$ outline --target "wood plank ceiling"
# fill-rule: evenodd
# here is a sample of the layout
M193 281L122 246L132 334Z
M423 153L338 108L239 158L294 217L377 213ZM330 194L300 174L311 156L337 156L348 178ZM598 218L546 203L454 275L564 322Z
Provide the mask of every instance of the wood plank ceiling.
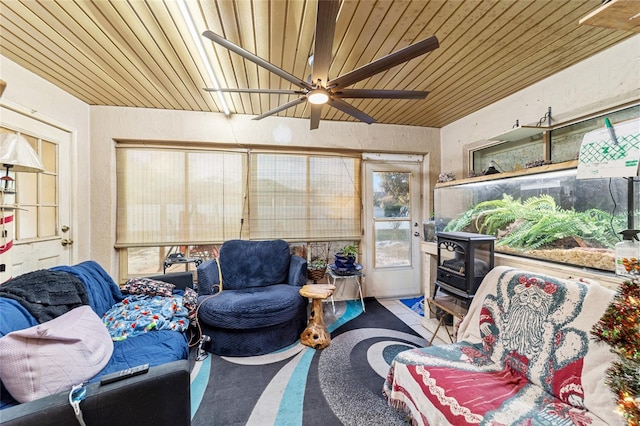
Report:
M431 92L425 101L358 99L348 101L381 123L441 127L547 77L629 37L633 32L579 25L578 20L601 5L601 0L344 0L338 16L329 76L335 77L431 35L438 36L440 48L351 86L357 88L423 90ZM199 111L223 111L216 94L201 90L212 85L175 0L61 0L57 1L3 0L0 6L0 50L1 54L91 105L143 107ZM208 28L303 80L311 73L307 60L313 49L316 0L185 0L199 34ZM203 38L213 69L223 88L298 89L280 78ZM224 94L232 113L258 115L296 98L289 95ZM306 102L277 114L290 117L309 117ZM333 108L324 108L322 120L355 120Z

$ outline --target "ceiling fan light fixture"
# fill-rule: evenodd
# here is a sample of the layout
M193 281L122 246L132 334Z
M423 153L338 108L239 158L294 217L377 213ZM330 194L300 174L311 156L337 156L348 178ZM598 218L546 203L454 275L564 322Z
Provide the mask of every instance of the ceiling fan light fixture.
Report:
M309 92L307 96L308 101L313 104L318 104L316 105L324 104L329 100L329 96L326 90L322 89L314 89Z

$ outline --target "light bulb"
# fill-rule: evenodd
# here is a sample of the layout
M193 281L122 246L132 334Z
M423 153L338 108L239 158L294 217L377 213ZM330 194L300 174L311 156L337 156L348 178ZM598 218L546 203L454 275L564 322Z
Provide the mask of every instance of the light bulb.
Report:
M307 96L308 101L312 103L313 104L323 104L327 102L329 98L329 96L327 92L323 89L315 89L311 91L310 91Z

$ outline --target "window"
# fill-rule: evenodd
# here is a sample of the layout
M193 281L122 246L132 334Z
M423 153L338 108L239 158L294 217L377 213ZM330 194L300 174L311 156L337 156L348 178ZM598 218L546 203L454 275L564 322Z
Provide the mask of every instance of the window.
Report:
M373 206L373 219L375 230L375 245L374 268L411 266L411 224L410 209L411 205L410 192L411 173L405 172L387 172L381 171L372 173L374 187Z
M580 149L583 137L586 133L604 126L604 116L600 116L552 130L551 157L554 163L575 160ZM640 117L640 106L637 106L610 113L606 115L614 125L630 119Z
M121 277L162 271L162 261L169 252L176 251L205 258L222 242L234 238L253 239L257 240L279 238L294 242L359 240L361 235L360 158L336 155L240 150L234 151L194 149L184 147L142 146L121 142L116 149L117 171L117 204L116 247L121 248Z
M511 171L523 168L529 163L538 160L544 159L544 142L542 133L522 140L505 142L478 150L473 152L473 171L478 174L483 174L481 173L492 165L500 171Z
M359 239L361 234L360 214L361 210L360 189L360 158L333 156L274 153L254 153L251 157L250 228L251 238L259 239L278 238L305 241L322 241L340 239Z
M128 147L116 149L117 169L117 210L116 247L163 246L212 243L240 237L243 220L243 195L245 191L247 154L238 152Z
M550 133L548 149L542 130L539 134L519 140L505 142L481 148L472 152L473 160L472 166L474 174L482 174L492 163L497 165L500 171L512 171L527 167L533 164L539 165L543 162L559 163L569 161L576 160L585 134L590 131L604 126L604 118L608 117L613 124L640 117L640 106L636 105L631 107L609 112L605 114L601 113L594 117L577 120L573 122L555 126L545 133Z

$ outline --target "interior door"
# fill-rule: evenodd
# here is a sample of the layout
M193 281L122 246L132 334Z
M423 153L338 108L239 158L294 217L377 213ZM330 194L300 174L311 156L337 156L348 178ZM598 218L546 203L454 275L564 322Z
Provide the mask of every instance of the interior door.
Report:
M71 192L72 184L70 152L73 133L58 126L31 117L16 110L2 106L0 112L2 131L19 132L32 144L44 165L45 170L41 173L18 173L14 174L16 189L15 201L21 209L15 211L13 247L8 251L12 276L57 265L73 263L73 225L71 221Z
M381 298L416 296L421 294L420 273L420 256L419 245L421 236L419 227L421 190L420 186L421 164L415 161L365 161L365 203L364 214L366 262L364 266L366 279L365 289L366 295Z

